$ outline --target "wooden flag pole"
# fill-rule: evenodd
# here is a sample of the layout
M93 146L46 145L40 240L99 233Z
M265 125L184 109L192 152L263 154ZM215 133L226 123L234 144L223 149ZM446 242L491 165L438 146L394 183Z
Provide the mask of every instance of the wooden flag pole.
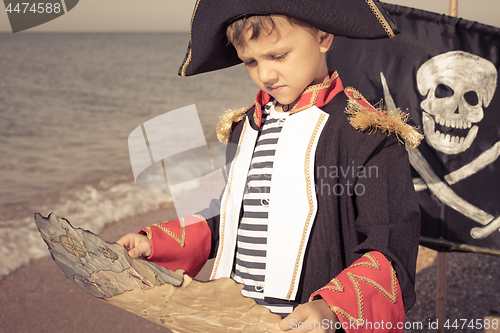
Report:
M457 17L458 15L458 0L450 0L450 16Z
M447 252L438 252L437 261L437 275L436 298L436 317L438 321L438 327L437 332L442 333L446 332L444 326L446 318L446 266Z

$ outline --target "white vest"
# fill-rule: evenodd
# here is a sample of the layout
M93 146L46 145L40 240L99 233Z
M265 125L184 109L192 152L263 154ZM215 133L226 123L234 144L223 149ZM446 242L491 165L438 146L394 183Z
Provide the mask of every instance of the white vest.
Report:
M273 170L268 220L267 257L264 297L291 300L295 299L302 270L304 254L317 209L317 204L314 177L314 164L317 143L329 115L318 108L314 106L290 116L284 124L277 146ZM220 217L220 242L211 279L229 277L232 271L241 206L249 168L258 134L250 125L247 116L239 141L236 156L232 163L221 204Z

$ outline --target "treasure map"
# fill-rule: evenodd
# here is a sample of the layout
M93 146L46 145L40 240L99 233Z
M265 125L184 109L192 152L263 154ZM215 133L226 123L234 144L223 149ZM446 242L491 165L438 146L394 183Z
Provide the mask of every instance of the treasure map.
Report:
M119 244L106 242L92 232L79 228L73 228L69 221L52 213L46 218L36 212L35 222L55 262L63 271L68 279L91 295L170 329L174 332L232 332L266 332L278 328L277 324L281 317L272 313L266 308L257 304L254 300L241 295L242 286L228 278L219 279L207 282L199 282L184 274L182 270L172 271L141 258L133 259L129 257L125 248Z

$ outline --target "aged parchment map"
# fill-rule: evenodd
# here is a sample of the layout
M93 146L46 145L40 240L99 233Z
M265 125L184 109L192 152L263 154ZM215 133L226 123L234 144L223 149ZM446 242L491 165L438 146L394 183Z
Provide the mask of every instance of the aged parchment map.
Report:
M281 317L270 312L267 308L257 305L253 299L243 297L240 292L242 287L231 279L222 279L206 282L195 281L179 270L174 272L142 259L131 259L122 245L114 243L108 243L91 232L78 228L73 228L68 221L52 213L47 218L37 213L35 217L35 222L56 263L75 284L92 295L177 332L266 332L276 328Z

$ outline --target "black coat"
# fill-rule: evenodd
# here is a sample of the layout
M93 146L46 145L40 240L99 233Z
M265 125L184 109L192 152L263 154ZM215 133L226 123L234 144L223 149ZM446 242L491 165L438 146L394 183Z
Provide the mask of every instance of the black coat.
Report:
M314 175L318 208L307 245L296 299L295 303L306 303L312 293L324 286L344 269L369 251L378 251L384 254L393 265L402 291L406 312L415 304L414 282L420 230L420 212L411 177L408 156L404 146L395 135L388 136L379 132L371 133L358 131L352 127L345 112L348 102L347 96L343 93L339 93L326 105L319 109L327 113L329 117L321 133L316 149ZM207 220L212 233L212 246L211 257L215 257L219 243L219 215L213 212L220 210L220 200L213 200L205 216L216 216ZM245 122L241 121L235 125L229 138L229 142L226 159L232 161ZM246 114L252 127L258 129L253 116L254 106Z

